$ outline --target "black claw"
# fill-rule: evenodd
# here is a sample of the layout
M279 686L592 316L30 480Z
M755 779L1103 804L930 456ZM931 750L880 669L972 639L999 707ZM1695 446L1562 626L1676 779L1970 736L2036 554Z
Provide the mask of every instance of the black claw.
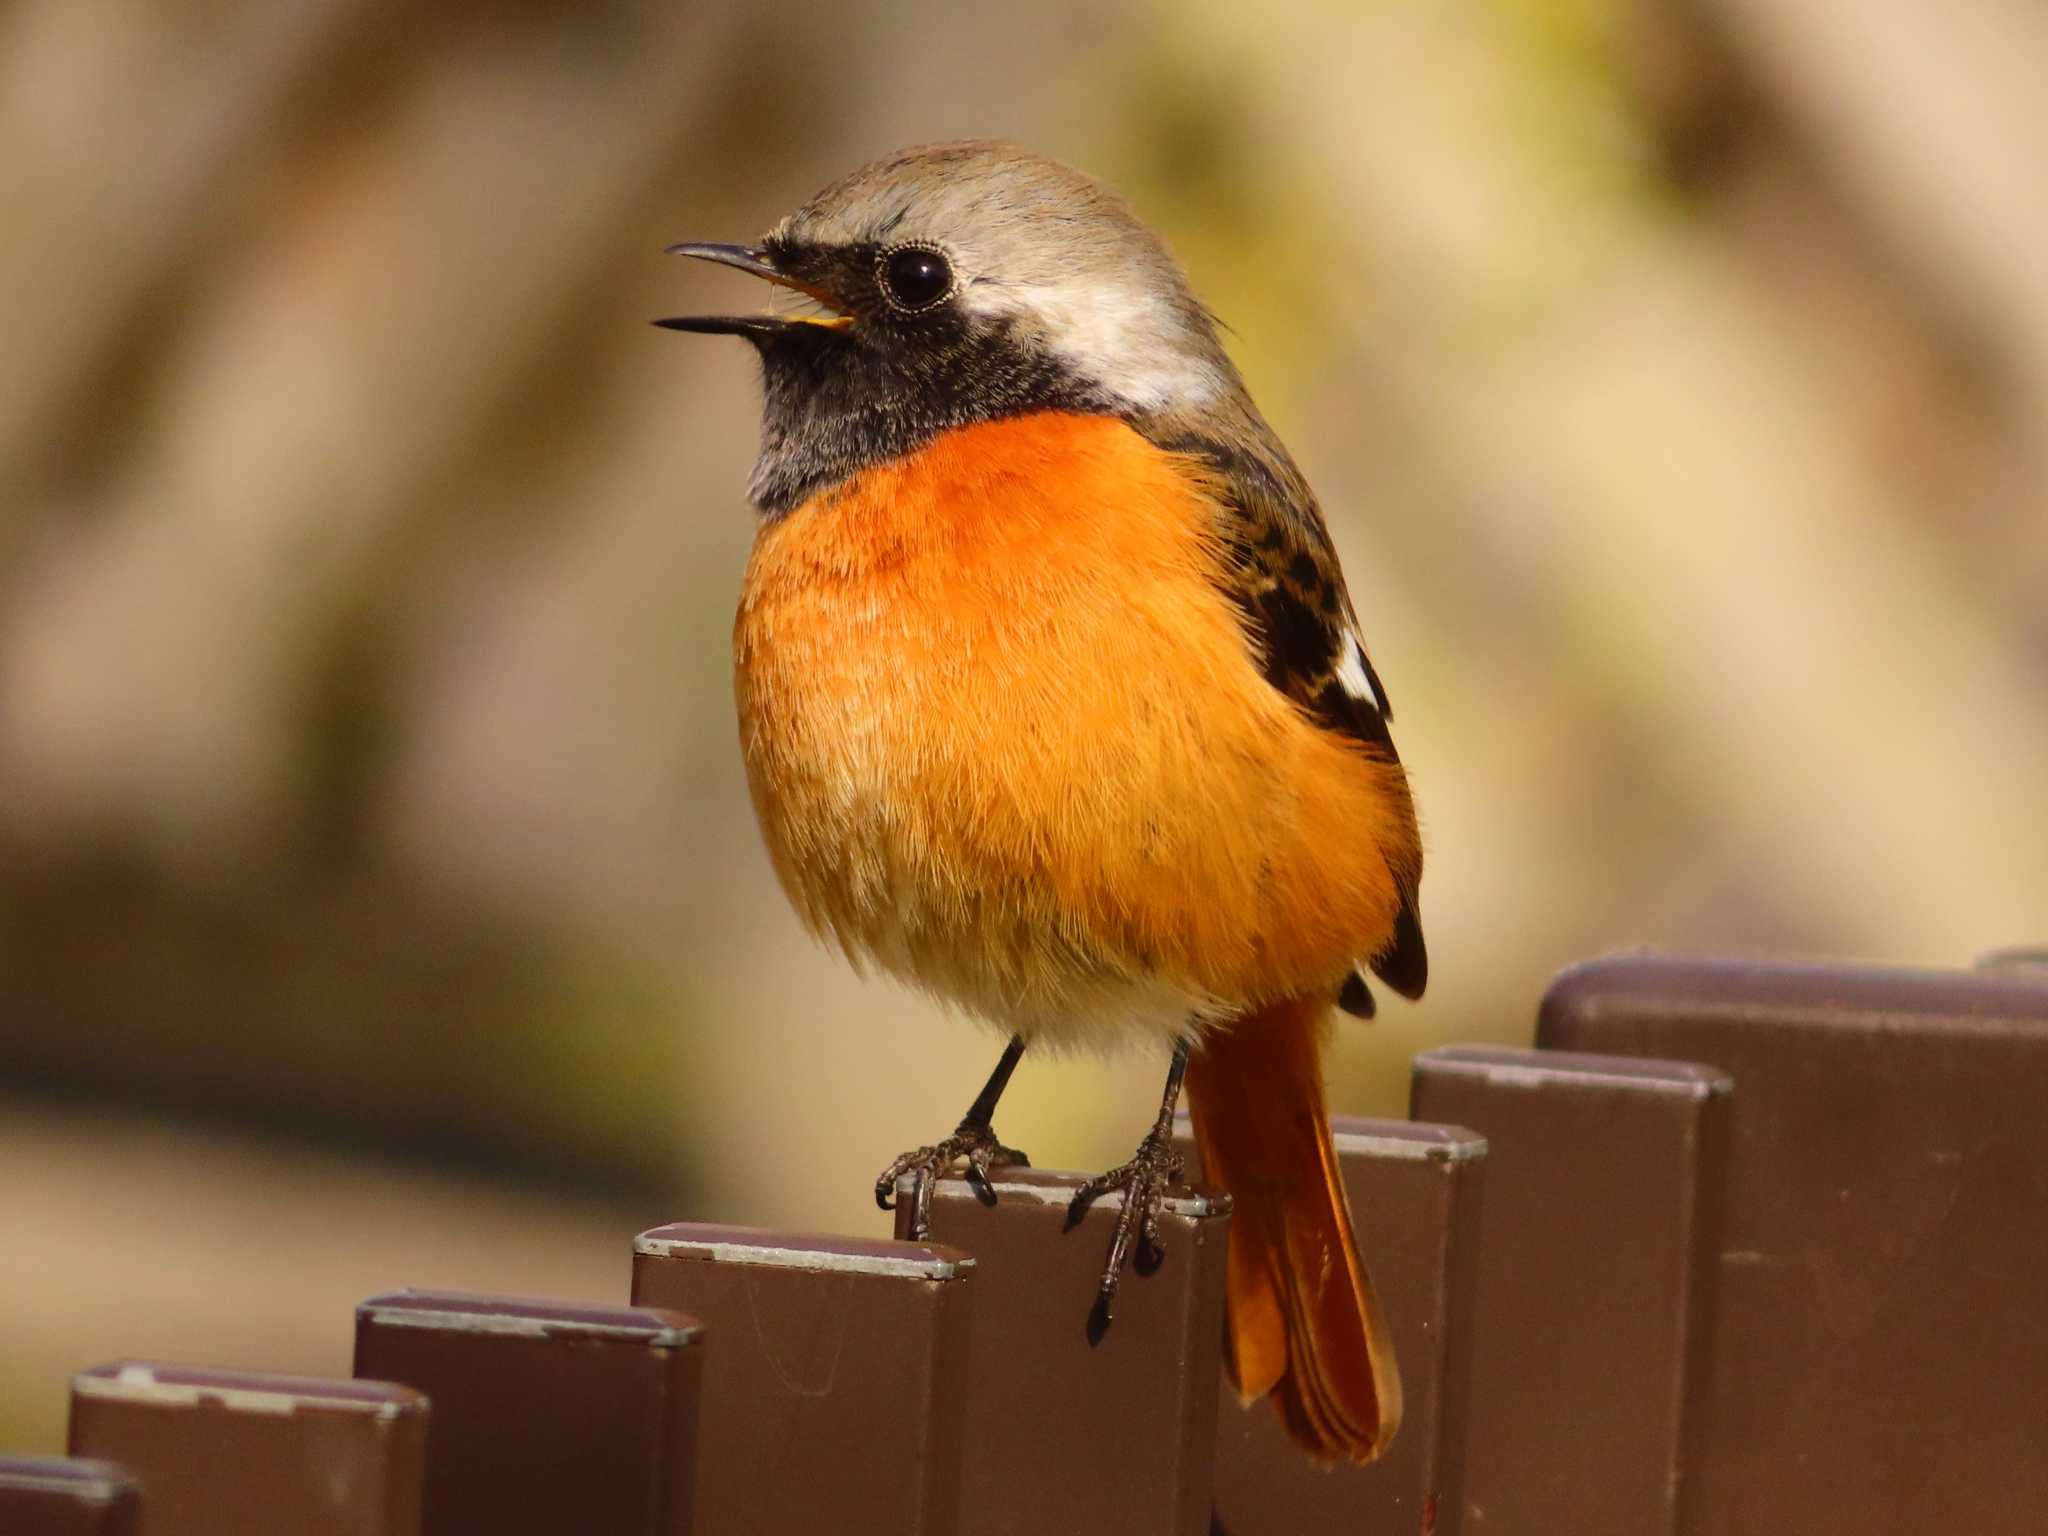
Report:
M1104 1190L1098 1186L1101 1180L1092 1180L1078 1189L1070 1200L1063 1231L1071 1231L1084 1220L1094 1201Z
M874 1193L878 1207L886 1211L895 1209L894 1193L897 1183L905 1173L929 1166L940 1157L943 1147L925 1146L904 1154L895 1159L876 1181Z
M1096 1198L1114 1188L1123 1195L1098 1296L1089 1316L1087 1332L1091 1345L1099 1344L1113 1318L1114 1301L1126 1257L1132 1258L1138 1274L1150 1275L1165 1261L1159 1221L1169 1185L1181 1179L1186 1160L1172 1145L1173 1113L1187 1065L1190 1046L1184 1041L1175 1047L1157 1120L1128 1163L1090 1180L1077 1190L1068 1207L1066 1230L1074 1229Z
M1070 1200L1065 1228L1072 1231L1099 1197L1113 1190L1121 1191L1124 1200L1114 1228L1098 1295L1087 1322L1090 1344L1099 1343L1113 1318L1115 1298L1127 1259L1138 1274L1149 1277L1163 1264L1165 1256L1159 1220L1169 1185L1180 1178L1185 1162L1158 1131L1146 1138L1131 1161L1082 1185Z
M965 1175L970 1186L979 1201L986 1207L994 1207L998 1202L991 1178L992 1156L988 1149L982 1147L970 1156Z
M896 1210L895 1189L906 1174L916 1174L911 1234L913 1241L929 1237L932 1189L938 1179L965 1158L965 1176L979 1199L992 1206L997 1200L989 1172L1003 1166L1030 1166L1025 1155L1002 1145L989 1127L969 1121L957 1128L954 1134L935 1145L918 1148L897 1158L876 1181L875 1194L879 1209Z

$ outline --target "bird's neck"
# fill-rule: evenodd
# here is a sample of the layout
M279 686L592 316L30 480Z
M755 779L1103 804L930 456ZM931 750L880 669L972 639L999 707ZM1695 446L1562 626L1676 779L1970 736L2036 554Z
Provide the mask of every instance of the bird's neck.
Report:
M1015 345L1005 333L958 335L898 356L839 334L810 333L804 328L760 342L764 399L761 447L748 490L760 514L770 519L879 465L902 460L952 429L1050 411L1116 416L1115 404L1052 357Z

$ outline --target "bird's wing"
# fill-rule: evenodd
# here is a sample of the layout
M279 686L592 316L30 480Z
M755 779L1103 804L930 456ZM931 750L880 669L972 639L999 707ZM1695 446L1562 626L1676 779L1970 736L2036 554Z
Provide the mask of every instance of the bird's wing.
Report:
M1267 681L1324 728L1355 740L1390 763L1400 762L1391 734L1392 705L1368 656L1337 558L1312 493L1288 459L1234 449L1217 438L1184 437L1161 445L1200 459L1214 478L1218 501L1224 513L1225 590L1242 615L1246 636ZM1393 931L1384 947L1365 959L1383 982L1406 998L1420 997L1427 983L1427 953L1417 909L1420 862L1419 844L1411 859L1388 858L1402 898ZM1347 981L1339 1001L1349 1011L1369 1017L1373 1002L1360 976Z

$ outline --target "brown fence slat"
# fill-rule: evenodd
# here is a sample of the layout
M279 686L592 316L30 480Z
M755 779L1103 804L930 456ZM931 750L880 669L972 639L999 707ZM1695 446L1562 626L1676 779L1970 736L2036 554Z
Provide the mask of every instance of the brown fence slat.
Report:
M1425 1053L1414 1062L1412 1108L1416 1118L1469 1125L1489 1142L1476 1293L1464 1490L1466 1530L1497 1536L1654 1536L1695 1530L1691 1482L1701 1428L1697 1406L1705 1381L1731 1083L1725 1072L1688 1063L1454 1045Z
M1054 1532L1112 1532L1125 1536L1203 1536L1210 1520L1228 1201L1194 1189L1175 1194L1161 1221L1164 1262L1149 1276L1125 1275L1112 1323L1096 1345L1089 1342L1088 1321L1120 1202L1112 1195L1097 1201L1079 1226L1065 1231L1068 1202L1083 1176L1019 1169L997 1176L998 1206L985 1208L962 1178L941 1179L932 1193L932 1233L974 1254L978 1265L961 1527L966 1536L1042 1536ZM898 1224L908 1220L909 1179L899 1190Z
M139 1502L137 1484L125 1469L103 1461L0 1456L0 1532L7 1536L132 1536L137 1528Z
M691 1529L692 1471L696 1447L702 1328L688 1315L664 1310L409 1290L369 1298L357 1310L355 1369L359 1376L398 1381L425 1393L433 1408L424 1504L425 1536L516 1536L589 1530L611 1536L682 1536Z
M677 1223L641 1234L634 1247L634 1303L679 1308L703 1320L709 1330L700 1429L695 1529L703 1536L812 1536L854 1528L918 1536L948 1536L956 1529L969 1323L976 1267L966 1254L944 1246L783 1234L740 1228Z
M135 1475L142 1489L149 1536L418 1536L428 1410L426 1399L408 1387L383 1382L336 1380L141 1362L123 1362L90 1369L72 1379L70 1453L115 1461Z
M1225 1382L1218 1420L1215 1502L1217 1530L1227 1536L1298 1536L1310 1532L1454 1536L1462 1529L1461 1482L1481 1191L1487 1142L1462 1126L1333 1116L1332 1129L1355 1223L1391 1326L1404 1393L1404 1422L1387 1454L1370 1466L1327 1469L1312 1465L1286 1436L1277 1417L1263 1403L1246 1410Z
M2048 946L2027 946L1996 949L1977 956L1976 969L2004 973L2013 979L2048 982Z
M1718 1288L1712 1410L1700 1493L1708 1529L1869 1535L1946 1531L2002 1536L2048 1531L2048 1317L2041 1299L2048 1254L2048 993L2039 971L2016 965L1967 973L1634 957L1595 962L1563 973L1545 998L1539 1032L1545 1045L1710 1059L1736 1076L1725 1242Z

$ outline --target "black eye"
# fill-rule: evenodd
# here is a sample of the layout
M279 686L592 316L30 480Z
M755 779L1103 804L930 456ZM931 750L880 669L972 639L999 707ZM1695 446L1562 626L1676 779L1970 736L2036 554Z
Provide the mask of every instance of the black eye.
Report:
M952 268L942 253L924 246L904 246L884 254L880 262L882 283L891 302L904 311L915 312L932 307L949 295L953 285Z

